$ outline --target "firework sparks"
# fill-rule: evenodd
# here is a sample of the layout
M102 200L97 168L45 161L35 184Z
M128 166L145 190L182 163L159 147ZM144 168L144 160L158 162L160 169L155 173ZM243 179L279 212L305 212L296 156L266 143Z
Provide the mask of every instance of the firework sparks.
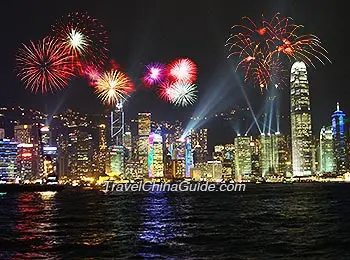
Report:
M309 34L305 35L298 35L298 29L304 26L294 24L292 18L288 17L280 18L280 14L276 13L269 22L263 17L257 24L247 17L242 18L249 23L241 25L234 25L232 28L234 31L226 42L226 46L229 46L230 53L228 57L235 56L239 58L236 69L240 67L244 68L244 81L250 80L254 82L262 88L274 83L278 85L284 82L283 77L276 76L276 71L282 71L283 64L280 58L287 57L290 61L298 60L302 61L308 65L314 66L313 60L318 60L323 64L327 61L331 61L326 57L327 52L322 46L321 42L318 37ZM279 77L282 82L275 82Z
M182 58L176 60L169 64L169 76L172 80L177 81L195 82L197 75L197 67L195 63L191 60L187 58Z
M174 98L173 83L169 81L165 81L160 84L158 89L157 90L159 98L167 102L173 102Z
M118 70L112 70L106 72L100 76L96 82L96 92L103 103L110 105L114 105L119 102L125 100L133 90L133 84L129 77L124 73Z
M164 80L165 74L165 65L164 65L160 63L152 63L146 66L146 73L143 78L143 80L146 86L151 86L156 85L160 83Z
M196 92L197 94L197 89L196 85L189 82L178 81L171 85L171 86L170 90L168 90L170 94L169 96L171 97L170 101L174 104L178 106L186 106L194 104L197 99Z
M75 59L84 66L87 64L92 64L99 67L103 66L107 57L108 45L108 40L107 33L102 25L98 21L87 14L75 12L77 13L71 13L66 17L62 18L53 28L53 30L58 39L67 47L74 58Z
M43 94L48 91L52 91L64 88L68 83L70 77L74 75L72 68L73 66L71 56L67 48L56 39L50 37L46 37L37 43L31 41L29 45L24 44L19 50L16 56L16 65L17 75L25 85L25 87L36 93L40 90Z

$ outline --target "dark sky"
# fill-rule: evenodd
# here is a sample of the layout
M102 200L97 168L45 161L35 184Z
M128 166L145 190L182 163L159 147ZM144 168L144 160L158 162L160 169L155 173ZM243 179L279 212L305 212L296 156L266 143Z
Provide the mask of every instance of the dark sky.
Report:
M262 15L269 18L278 11L283 16L291 16L297 24L305 24L305 32L314 34L320 37L329 54L332 64L321 65L317 62L317 70L313 68L308 69L311 94L314 132L318 133L322 124L329 124L330 116L338 100L345 113L350 113L348 73L348 44L346 40L348 20L347 8L334 1L223 1L219 0L211 1L143 1L80 1L69 1L9 1L2 5L0 53L1 93L1 105L20 104L27 107L36 107L48 113L62 110L68 107L84 112L101 112L106 109L93 94L93 90L84 79L74 79L65 90L51 94L33 94L25 90L13 72L15 54L21 43L26 43L30 40L37 40L51 33L49 28L60 17L74 11L85 11L105 25L110 35L110 54L133 79L138 86L143 65L153 61L168 62L179 57L188 57L195 61L199 68L199 73L197 82L199 89L199 100L195 106L186 108L176 108L159 100L153 91L140 87L132 97L126 107L127 117L132 118L140 111L151 111L155 120L176 119L185 120L193 114L200 114L205 108L219 110L246 104L238 79L234 72L232 62L226 59L228 51L224 45L233 24L241 23L241 16L248 16L256 20ZM261 94L257 88L246 86L245 90L254 110L258 111L266 99L266 94ZM288 99L289 88L281 90L281 111L287 112L289 108Z

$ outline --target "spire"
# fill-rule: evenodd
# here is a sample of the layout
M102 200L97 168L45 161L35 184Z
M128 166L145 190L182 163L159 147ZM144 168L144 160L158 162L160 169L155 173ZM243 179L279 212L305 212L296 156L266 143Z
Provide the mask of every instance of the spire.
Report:
M337 111L339 111L339 102L337 102Z

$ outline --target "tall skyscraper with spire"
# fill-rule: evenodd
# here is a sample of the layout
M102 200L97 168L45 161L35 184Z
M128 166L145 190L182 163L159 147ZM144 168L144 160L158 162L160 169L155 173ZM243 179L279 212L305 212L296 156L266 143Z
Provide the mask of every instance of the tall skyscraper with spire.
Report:
M339 103L337 103L337 110L333 113L332 118L332 124L334 151L335 158L336 164L336 169L338 173L342 173L346 172L348 167L346 145L346 138L344 129L345 113L339 109Z
M311 148L312 140L311 117L310 104L309 89L309 85L307 77L307 71L305 63L298 61L293 64L291 70L291 76L290 80L291 86L290 98L291 104L291 126L292 148L292 159L293 177L298 177L307 176L312 174L312 167Z

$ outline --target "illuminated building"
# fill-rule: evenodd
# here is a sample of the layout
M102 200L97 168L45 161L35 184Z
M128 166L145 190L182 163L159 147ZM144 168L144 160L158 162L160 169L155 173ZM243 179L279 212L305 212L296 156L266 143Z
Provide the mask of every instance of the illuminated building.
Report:
M346 139L344 126L345 116L346 116L344 112L340 110L339 105L339 103L337 103L337 110L333 113L332 118L332 126L334 145L334 151L336 167L337 173L343 173L347 171L348 167L348 163L346 145Z
M292 159L293 175L298 177L307 176L312 174L312 167L311 148L312 140L311 117L309 91L309 85L308 83L306 65L302 62L296 62L292 65L291 72L291 76L290 80L291 86L290 98L291 102L291 127L292 149Z
M287 171L290 171L289 166L291 164L290 145L290 139L287 138L289 137L278 132L275 134L277 142L277 154L278 158L277 175L281 177L286 176Z
M72 131L74 132L69 133L68 146L68 169L72 178L89 177L91 176L86 176L93 172L91 170L92 154L93 151L92 146L92 137L89 133L77 130Z
M30 125L15 125L14 128L14 137L16 142L19 143L27 143L25 144L33 143L32 132L32 126Z
M43 154L44 158L43 163L43 177L46 178L47 178L48 175L53 174L57 174L56 168L57 164L57 147L49 146L44 146L43 149Z
M102 124L101 124L99 125L98 126L98 144L97 153L95 159L96 168L97 168L95 172L98 173L95 175L104 175L106 171L106 166L107 146L106 135L105 130L106 132L106 125Z
M41 142L42 146L50 146L50 138L51 138L50 134L50 130L48 126L44 126L40 128Z
M193 130L192 129L191 134L192 146L194 150L194 164L199 163L206 162L208 159L208 129L204 128L202 128L195 131Z
M138 113L138 135L141 136L148 136L151 131L151 113Z
M278 164L278 151L277 140L276 135L272 134L261 134L260 139L260 163L261 175L264 179L267 175L272 176L273 176L277 174L278 168L277 170Z
M1 128L0 129L0 139L4 139L5 137L5 129Z
M125 125L124 142L124 146L126 150L128 160L129 159L133 158L132 157L133 152L132 147L132 134L131 129L129 125Z
M11 183L16 181L17 175L17 143L12 141L8 139L1 139L0 142L0 183L4 183L7 182Z
M215 161L221 161L221 163L224 159L224 155L225 151L224 145L216 145L214 146L213 159Z
M235 151L234 144L225 144L224 149L224 156L222 164L223 170L223 174L226 176L224 177L231 179L233 176L234 178L234 155Z
M249 181L251 176L251 147L252 137L250 136L238 136L234 139L235 149L235 180L239 182L242 181Z
M336 170L334 152L333 147L334 149L334 143L332 127L327 127L323 126L321 129L320 133L319 154L319 171L322 173L328 173L335 172Z
M206 175L206 177L208 180L217 181L222 180L223 176L222 162L221 161L217 161L213 160L214 161L208 161L207 163L209 167L208 166L208 171Z
M251 149L251 166L252 178L259 179L257 178L261 177L260 164L260 143L258 139L255 139L254 141L253 139L250 145Z
M163 139L160 133L150 133L149 138L149 142L148 163L149 177L152 178L160 178L164 177L164 173L163 152Z
M138 160L140 161L141 165L142 171L145 177L148 177L148 152L149 148L148 147L149 143L148 138L151 131L151 113L138 113L138 145L137 143L138 151Z
M110 147L109 155L110 161L110 168L108 173L107 171L107 175L112 176L120 176L123 174L124 174L125 167L125 163L124 159L125 155L125 150L123 146L114 146Z

